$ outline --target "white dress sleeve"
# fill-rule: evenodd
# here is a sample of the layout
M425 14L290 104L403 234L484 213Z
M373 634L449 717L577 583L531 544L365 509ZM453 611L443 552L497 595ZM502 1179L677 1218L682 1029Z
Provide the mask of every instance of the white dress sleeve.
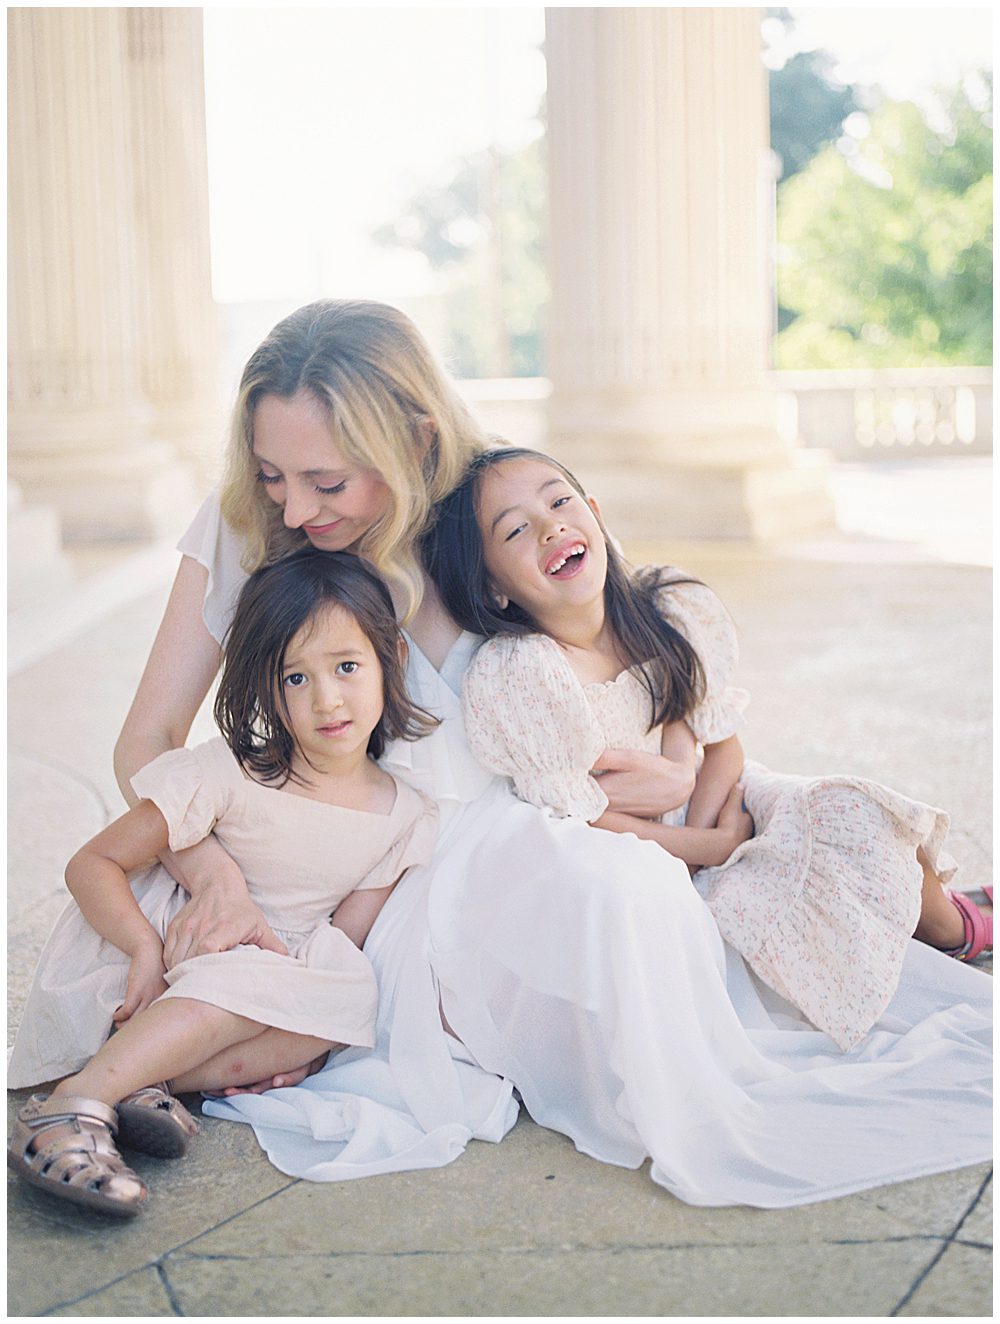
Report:
M660 591L659 602L663 616L688 640L699 656L705 674L705 695L687 719L696 739L703 745L720 742L735 734L745 723L744 711L749 701L748 692L732 684L739 658L737 635L732 619L715 593L704 584L685 583L674 586L667 585Z
M234 786L233 771L238 771L232 755L222 738L217 738L190 749L182 748L165 752L136 773L131 780L132 788L140 798L151 800L163 815L168 825L170 849L178 851L196 844L206 838L231 805Z
M178 550L194 559L208 570L208 584L202 612L206 626L216 641L222 644L231 623L240 592L249 575L240 563L244 548L241 539L231 530L222 517L218 491L213 491L204 501L191 525L177 544Z
M530 803L553 810L559 817L582 817L592 822L607 809L608 799L590 772L606 743L582 687L553 641L540 635L494 638L484 643L470 663L463 685L463 708L469 745L478 760L493 771L511 777L517 794Z

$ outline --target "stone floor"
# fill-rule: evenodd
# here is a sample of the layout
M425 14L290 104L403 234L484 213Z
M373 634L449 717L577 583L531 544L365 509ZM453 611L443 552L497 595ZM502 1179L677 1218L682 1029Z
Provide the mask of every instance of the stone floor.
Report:
M135 1161L155 1193L145 1216L128 1226L99 1220L12 1182L8 1245L10 1317L47 1315L96 1317L199 1316L988 1316L991 1312L991 1171L980 1166L795 1210L702 1209L686 1206L653 1185L645 1174L600 1165L524 1117L499 1147L475 1143L449 1168L318 1187L289 1179L270 1167L247 1128L207 1118L193 1154L181 1162ZM716 587L733 611L742 640L742 680L754 697L745 743L750 755L792 772L855 771L951 809L964 890L990 881L990 577L987 569L913 555L901 561L869 543L840 540L836 548L770 555L722 547L633 548L639 556L678 561ZM35 613L28 659L11 678L9 694L9 1029L16 1025L33 962L63 898L60 869L71 851L120 807L109 756L165 599L166 583L147 580L149 591L129 601L118 594L95 624L68 629L58 603ZM26 1096L9 1095L9 1111Z

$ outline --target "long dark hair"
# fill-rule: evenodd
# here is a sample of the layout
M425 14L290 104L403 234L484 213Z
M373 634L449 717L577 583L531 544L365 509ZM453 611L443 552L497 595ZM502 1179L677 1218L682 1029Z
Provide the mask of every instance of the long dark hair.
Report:
M537 451L520 447L502 447L480 453L470 464L460 484L435 507L434 522L421 539L425 567L436 584L445 607L462 628L485 636L538 633L540 627L522 607L512 601L500 609L490 588L483 541L478 520L479 490L484 473L506 461L529 459L548 465L562 474L573 489L585 498L585 491L573 474L557 461ZM629 566L605 533L608 565L605 592L606 615L625 663L637 669L651 696L651 727L685 718L702 698L705 684L703 667L691 643L662 615L661 590L674 584L699 582L656 566L637 571Z
M227 637L225 663L214 706L215 721L241 766L269 782L297 779L291 768L295 743L289 727L281 679L287 649L300 630L321 608L335 604L348 612L371 643L382 670L384 709L369 739L367 753L378 759L391 738L417 739L438 724L438 720L411 702L405 687L400 631L395 618L392 599L384 583L352 553L322 551L310 546L254 573L243 587Z

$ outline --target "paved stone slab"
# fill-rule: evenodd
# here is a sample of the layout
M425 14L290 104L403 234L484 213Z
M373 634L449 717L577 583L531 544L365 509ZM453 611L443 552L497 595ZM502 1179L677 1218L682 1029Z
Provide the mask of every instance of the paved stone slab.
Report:
M961 1226L957 1234L957 1240L992 1247L993 1243L993 1183L991 1178L984 1189L980 1198Z
M774 1247L635 1249L629 1246L588 1252L544 1250L518 1253L290 1255L202 1259L187 1252L169 1257L164 1268L172 1290L184 1313L215 1314L286 1314L294 1300L299 1315L470 1316L887 1316L940 1247L937 1242L919 1239L828 1247L822 1256L777 1254Z
M160 1271L153 1266L128 1275L104 1289L88 1294L77 1302L45 1312L55 1317L120 1318L176 1317L174 1306L165 1288Z
M951 1243L911 1297L899 1311L898 1315L909 1317L950 1316L968 1318L992 1317L991 1268L991 1253L983 1248Z
M139 1218L126 1222L104 1218L52 1198L8 1175L8 1309L11 1314L34 1315L59 1307L157 1260L163 1252L180 1246L290 1184L291 1179L276 1171L263 1156L250 1129L204 1118L202 1132L184 1160L164 1161L133 1153L126 1158L151 1188L151 1199L146 1211ZM14 1108L28 1096L29 1090L8 1095L8 1135Z
M697 1208L680 1202L650 1181L647 1165L637 1172L600 1164L577 1152L566 1138L522 1118L499 1147L475 1142L456 1162L444 1169L387 1175L364 1182L328 1185L301 1183L190 1244L199 1255L266 1255L274 1248L276 1228L287 1253L496 1251L506 1253L542 1248L554 1250L611 1248L624 1241L633 1246L817 1245L841 1241L873 1241L922 1235L949 1237L982 1185L985 1169L968 1169L796 1209L769 1211L740 1208Z

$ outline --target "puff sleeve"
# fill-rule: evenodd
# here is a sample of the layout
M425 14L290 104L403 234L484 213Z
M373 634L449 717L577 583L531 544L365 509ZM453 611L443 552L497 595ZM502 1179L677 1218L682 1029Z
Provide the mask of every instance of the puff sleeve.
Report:
M705 676L705 694L703 700L686 719L698 741L703 745L720 742L735 734L745 723L744 711L749 701L748 692L732 684L739 658L736 630L731 618L720 600L707 586L695 582L664 586L658 595L661 613L692 645L700 658Z
M405 869L430 862L437 836L438 812L436 804L427 797L404 783L397 782L397 795L403 797L404 819L403 826L388 850L352 890L361 890L388 887L397 880Z
M607 809L608 799L590 772L606 743L581 686L554 641L539 635L494 638L483 644L471 662L464 679L462 698L467 737L474 756L487 768L512 778L516 793L527 802L553 810L559 817L581 817L593 822Z
M219 492L213 491L205 500L190 526L177 544L177 549L203 566L208 572L208 583L202 610L203 619L209 631L218 643L222 644L231 623L240 592L248 576L241 563L243 543L221 516Z
M232 801L232 776L225 760L237 767L224 741L219 738L189 750L185 748L167 751L140 770L131 780L132 787L141 798L151 800L164 816L168 826L170 849L177 851L196 844L209 835Z

